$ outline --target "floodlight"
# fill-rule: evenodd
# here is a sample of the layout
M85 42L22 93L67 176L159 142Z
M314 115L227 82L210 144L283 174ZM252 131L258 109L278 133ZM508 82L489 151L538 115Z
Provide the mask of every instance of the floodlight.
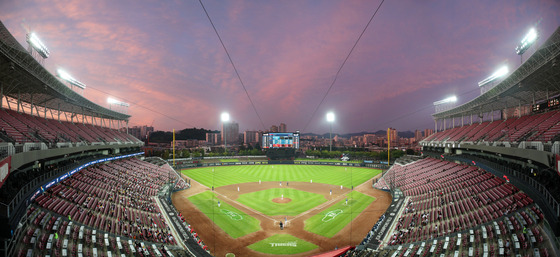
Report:
M230 118L229 113L224 112L224 113L221 114L221 120L222 122L226 122L229 121Z
M497 79L498 78L503 76L509 73L509 70L507 66L503 66L487 78L479 82L478 83L479 87L481 87Z
M533 28L531 28L526 36L522 39L520 44L516 47L516 53L519 55L521 55L528 50L530 46L534 43L537 38L538 35L536 30Z
M124 102L122 102L110 97L108 97L107 102L110 104L121 105L119 106L129 107L129 104Z
M437 101L433 103L434 105L438 105L446 103L456 102L457 101L457 97L455 96L451 96L449 97L439 101Z
M62 78L64 80L72 80L73 78L65 71L61 69L58 69L57 72L60 78Z
M48 58L50 54L50 52L48 49L42 42L35 33L31 33L27 35L27 42L36 50L38 54L44 58Z
M61 69L58 69L57 72L59 77L72 85L85 89L86 87L86 85L75 79L69 74L65 71Z
M498 77L500 77L506 75L509 71L507 66L503 66L494 73L493 76Z
M111 104L115 104L119 102L119 101L113 98L109 97L107 100L107 102Z
M335 114L332 112L328 112L326 116L327 120L330 124L329 139L329 151L332 151L332 124L335 120Z
M225 129L226 131L226 127L224 124L223 129L224 145L225 151L227 154L227 135ZM224 111L221 115L221 121L225 123L225 122L229 121L230 117L229 113L225 112Z
M326 117L328 122L333 122L335 121L335 117L334 113L330 112L328 113L327 113Z

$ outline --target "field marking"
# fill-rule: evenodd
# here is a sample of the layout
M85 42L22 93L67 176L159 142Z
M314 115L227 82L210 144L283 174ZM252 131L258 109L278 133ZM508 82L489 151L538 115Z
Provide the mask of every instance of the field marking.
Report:
M243 220L243 216L235 212L228 210L225 209L221 209L220 211L225 214L231 219L236 221Z
M271 247L283 247L281 246L288 247L297 247L297 241L293 241L291 242L274 243L269 243Z
M337 210L328 211L322 219L323 222L329 222L335 219L336 217L337 216L343 212L343 210L339 209L335 209ZM326 219L328 220L325 220Z

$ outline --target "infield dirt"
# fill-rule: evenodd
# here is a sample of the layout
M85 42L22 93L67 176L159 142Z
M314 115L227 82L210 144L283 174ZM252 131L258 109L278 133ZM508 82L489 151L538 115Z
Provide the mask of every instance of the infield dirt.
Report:
M340 186L315 183L290 181L288 186L280 186L278 182L247 183L224 186L214 189L221 201L225 201L241 211L254 217L259 220L262 230L234 239L228 235L211 221L206 215L199 210L186 198L211 189L191 179L192 185L190 189L177 192L172 195L172 201L177 210L181 212L189 224L198 232L199 236L208 247L213 256L224 256L228 253L233 253L237 256L277 256L253 251L246 247L252 244L276 234L289 234L305 240L318 246L315 250L292 256L308 256L333 250L337 247L352 246L359 244L391 203L390 193L372 188L371 179L353 189L376 199L359 215L349 224L331 238L324 237L304 230L304 221L343 199L345 194L351 192L349 188L340 189ZM268 216L250 209L235 201L239 195L263 190L271 188L291 188L323 195L328 202L296 216ZM278 221L284 222L285 217L289 221L288 226L283 230L279 230ZM382 176L380 174L374 178Z

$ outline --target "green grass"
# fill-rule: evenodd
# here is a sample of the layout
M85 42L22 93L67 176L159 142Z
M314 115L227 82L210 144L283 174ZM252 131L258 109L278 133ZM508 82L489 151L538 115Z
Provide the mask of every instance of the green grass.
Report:
M327 201L324 196L317 194L298 190L289 188L274 188L240 195L237 201L245 205L266 215L272 216L281 215L294 216L306 211ZM288 203L276 203L272 202L272 199L281 197L282 195L286 198L290 198L292 201Z
M314 159L300 158L296 158L295 162L296 161L304 161L321 162L332 162L349 163L360 163L363 161L359 160L356 160L342 161L339 159Z
M263 181L289 181L308 182L321 183L335 185L342 185L347 188L361 184L381 172L381 170L365 168L338 166L314 165L236 165L234 166L219 166L189 169L183 170L182 173L202 184L208 187L212 186L217 187L234 184Z
M288 234L277 234L272 236L248 246L251 249L255 251L268 254L283 255L288 255L301 253L309 251L318 248L318 246L306 241Z
M232 206L222 201L220 207L218 207L218 200L213 192L208 191L189 197L188 200L192 202L195 206L209 218L219 227L232 237L237 238L260 230L260 222L253 217L244 213Z
M323 236L331 238L355 218L370 204L376 199L356 191L353 191L347 195L348 201L348 205L346 204L346 200L344 199L318 214L306 220L304 224L304 230Z

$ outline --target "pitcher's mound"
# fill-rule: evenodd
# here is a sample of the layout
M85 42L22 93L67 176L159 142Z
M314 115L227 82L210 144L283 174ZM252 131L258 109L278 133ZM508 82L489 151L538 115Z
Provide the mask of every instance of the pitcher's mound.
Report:
M292 201L290 198L275 198L271 200L274 202L277 203L288 203Z

